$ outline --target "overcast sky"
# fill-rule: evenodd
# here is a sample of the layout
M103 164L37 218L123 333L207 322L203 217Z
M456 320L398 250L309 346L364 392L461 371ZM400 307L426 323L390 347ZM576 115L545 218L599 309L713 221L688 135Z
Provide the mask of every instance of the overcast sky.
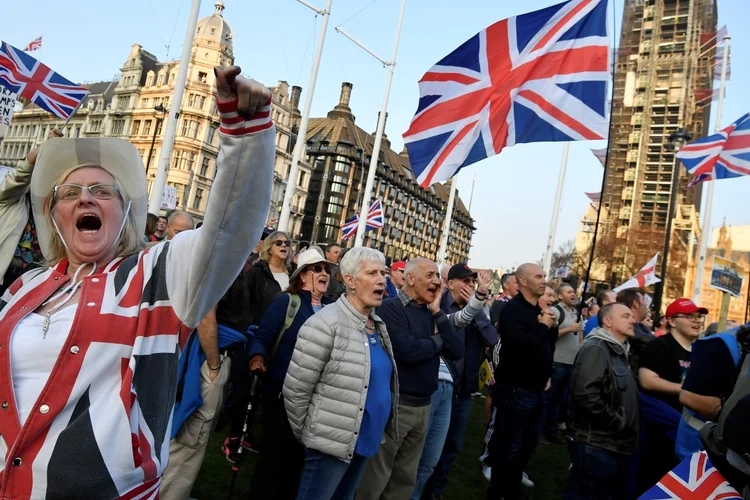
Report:
M18 48L43 34L44 48L34 55L69 79L80 82L111 79L125 61L133 43L138 43L162 60L179 58L191 0L134 0L114 3L88 0L51 1L36 0L32 15L27 9L5 9L2 38ZM470 264L484 268L509 267L540 258L545 250L563 144L516 145L491 158L463 170L458 178L459 194L468 206L474 176L476 180L471 209L476 225ZM552 5L556 0L527 0L521 3L502 0L408 0L391 93L386 131L395 151L403 149L402 137L418 104L418 79L436 62L489 24L501 19ZM332 29L339 25L385 60L390 57L401 0L334 0L311 116L322 116L337 103L342 81L353 83L351 106L361 128L374 132L385 85L385 70L379 62ZM281 80L303 87L303 102L306 94L315 45L322 19L294 0L225 0L225 17L234 31L234 55L243 72L270 86ZM750 72L750 32L740 27L750 14L750 2L743 0L719 0L719 24L728 24L732 40L732 77L728 84L722 123L726 126L750 109ZM572 143L556 241L557 245L574 237L588 202L584 193L600 191L602 169L589 150L605 146L603 142ZM715 228L725 216L730 225L750 224L747 195L750 190L750 178L717 181L712 221ZM202 0L201 16L214 12L214 1ZM618 31L622 12L622 0L614 1ZM307 0L322 9L325 0Z

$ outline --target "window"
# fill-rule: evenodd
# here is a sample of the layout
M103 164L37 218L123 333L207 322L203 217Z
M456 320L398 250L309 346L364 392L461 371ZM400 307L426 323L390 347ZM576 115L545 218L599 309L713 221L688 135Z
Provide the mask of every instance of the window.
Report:
M307 173L303 171L299 171L298 179L297 184L300 187L304 189L306 185L306 181Z
M201 188L197 188L195 194L194 201L193 199L192 209L197 210L201 210L203 195L203 189Z
M206 177L208 170L210 166L210 161L209 157L203 157L203 158L201 167L199 175L203 177Z
M149 107L149 98L143 98L142 100L141 98L141 103L140 107L143 109L145 109Z
M146 82L146 86L149 87L153 85L153 75L149 75L147 78Z
M101 125L101 120L91 120L89 123L89 127L88 131L91 132L99 132ZM47 135L46 133L45 136Z
M173 163L172 168L179 169L180 167L180 162L182 154L182 151L178 150L174 150Z
M151 128L152 124L151 120L145 120L144 123L143 135L149 135L151 132Z
M169 81L170 84L174 84L176 74L174 73L173 72L170 76Z
M157 81L157 86L160 86L164 84L164 79L166 77L162 74L160 74Z
M212 126L209 127L207 143L211 144L215 143L214 142L216 131L216 127Z
M181 135L183 136L187 136L190 125L190 120L184 118L183 123L182 131Z
M124 130L125 120L114 120L112 126L112 135L115 136L122 135Z
M139 135L141 122L139 119L138 121L134 121L132 131L132 135L136 135L135 136Z
M187 167L189 171L192 171L194 166L195 160L195 154L194 152L190 152L189 155Z
M201 83L207 83L207 73L205 72L199 72L198 75L198 81Z

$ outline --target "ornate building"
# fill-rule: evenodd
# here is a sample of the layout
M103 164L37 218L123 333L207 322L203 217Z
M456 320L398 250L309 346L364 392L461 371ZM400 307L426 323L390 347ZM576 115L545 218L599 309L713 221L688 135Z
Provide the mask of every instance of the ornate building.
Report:
M218 115L213 99L215 88L213 67L233 65L232 30L223 16L224 4L218 0L213 15L202 19L197 24L167 183L176 189L178 206L199 219L203 217L215 172L218 149ZM135 43L120 71L119 79L85 85L91 92L63 131L66 137L123 137L137 147L146 166L150 193L164 136L162 126L174 89L174 83L179 67L179 61L162 62ZM291 155L300 116L298 106L301 88L290 86L283 80L273 87L272 114L277 130L273 199L267 223L278 217L291 163ZM13 165L46 137L52 128L62 126L64 121L29 103L24 103L23 111L17 112L0 145L0 164ZM311 171L308 163L302 162L296 186L291 223L293 236L299 236L302 221L301 207L305 204Z
M340 101L324 118L311 118L307 138L307 153L312 172L302 228L303 239L321 243L340 242L342 237L341 226L359 211L368 168L373 152L374 134L369 134L355 124L355 117L349 107L353 84L344 82L342 86ZM390 142L384 134L378 157L378 164L374 187L374 197L382 198L385 215L385 224L383 228L365 233L364 244L379 249L395 261L420 256L436 259L449 195L446 185L436 184L426 190L419 187L411 168L406 150L399 154L390 149ZM468 261L474 227L472 218L458 195L453 215L446 259L453 263ZM346 244L353 246L353 239Z

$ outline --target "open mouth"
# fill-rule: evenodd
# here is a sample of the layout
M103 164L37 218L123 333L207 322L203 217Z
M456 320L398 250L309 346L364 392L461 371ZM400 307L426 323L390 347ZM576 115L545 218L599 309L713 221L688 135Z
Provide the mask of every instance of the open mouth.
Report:
M318 280L319 283L326 285L328 284L328 280L327 276L325 277L320 277Z
M384 289L377 289L373 291L373 293L374 295L382 297L384 293Z
M95 234L102 228L102 223L100 219L97 215L93 214L84 214L80 217L79 217L76 223L76 228L80 231L85 234Z

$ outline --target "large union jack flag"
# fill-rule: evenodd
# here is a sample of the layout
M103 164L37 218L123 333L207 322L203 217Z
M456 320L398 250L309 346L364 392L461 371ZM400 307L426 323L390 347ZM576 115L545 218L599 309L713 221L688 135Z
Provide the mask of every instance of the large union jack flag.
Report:
M0 42L0 85L6 88L12 92L25 98L58 117L66 119L75 111L88 92L86 88L76 84L66 79L29 55L5 42Z
M676 156L682 161L689 173L694 175L689 187L705 181L732 178L750 175L750 113L749 112L719 132L691 143L681 149Z
M381 199L377 198L369 207L366 227L366 231L373 230L384 226L384 216ZM356 234L359 222L359 217L358 214L346 222L341 228L343 233L342 240L348 240Z
M604 139L608 136L607 87L609 79L609 40L606 21L607 0L572 0L545 9L500 21L477 34L431 68L419 81L420 97L417 111L404 137L412 167L422 188L450 178L463 167L499 153L503 148L520 143Z
M707 456L705 451L695 452L691 457L686 459L659 481L656 485L641 496L638 500L742 500L742 496L732 487L711 463Z

